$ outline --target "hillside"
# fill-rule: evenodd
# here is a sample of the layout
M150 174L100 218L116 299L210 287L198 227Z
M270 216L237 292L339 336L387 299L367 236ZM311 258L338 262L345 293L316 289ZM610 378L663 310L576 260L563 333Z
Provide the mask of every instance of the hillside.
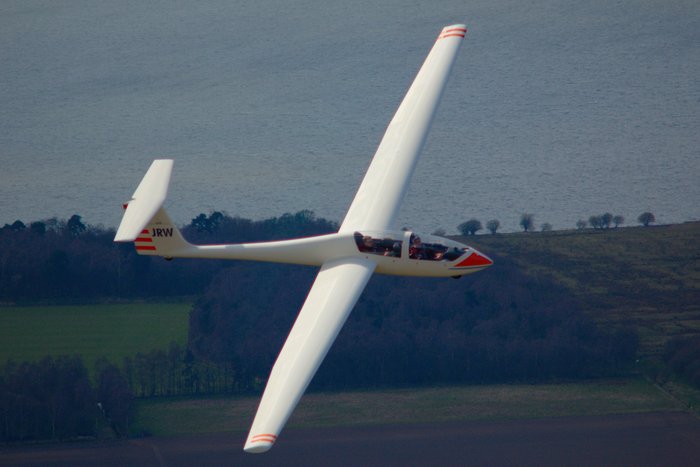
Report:
M648 227L635 227L601 230L580 230L482 235L459 238L496 258L507 257L518 263L528 275L552 278L566 287L590 316L603 325L628 325L638 329L640 340L639 357L657 355L669 338L681 335L700 333L700 222L690 222L682 224Z
M682 383L700 381L692 365L698 358L681 348L680 359L658 359L667 341L673 337L700 334L700 223L625 229L500 234L460 238L496 259L495 267L461 280L374 276L316 376L311 388L317 392L418 386L575 381L625 376L640 371L687 407L697 406L698 393ZM1 393L21 398L26 394L37 394L31 417L23 405L8 404L22 409L9 415L16 420L33 419L30 430L0 430L0 439L54 439L63 435L49 430L52 392L38 391L35 384L55 370L79 377L70 383L91 393L87 370L79 359L60 355L76 351L92 365L105 351L104 345L117 338L122 324L133 341L117 358L124 356L123 375L111 381L125 393L148 397L168 395L243 394L259 391L314 278L315 268L263 264L175 261L137 257L132 248L114 247L110 231L69 232L10 227L0 230L0 290L5 298L96 301L114 300L104 282L116 284L121 301L160 294L173 297L185 283L197 298L189 312L181 309L180 318L189 317L188 352L177 346L138 351L140 345L175 317L169 311L155 314L149 325L127 305L16 307L2 307L6 357L35 360L46 354L53 357L30 364L5 363L0 376ZM223 218L222 224L201 232L201 242L244 232L243 220ZM311 216L298 214L271 223L258 233L281 233L283 224L320 226ZM85 430L64 435L92 433L95 417L88 404L69 411L82 410ZM30 286L43 284L45 295L35 296ZM116 307L129 308L125 314L100 313ZM101 370L121 374L117 368L103 365ZM80 282L81 287L68 290L62 285ZM152 300L141 301L145 309L155 308ZM128 326L138 325L139 334Z
M670 337L700 332L700 221L675 225L595 230L578 230L469 236L458 239L482 250L498 261L488 274L498 275L515 267L528 276L563 285L589 316L610 329L621 327L636 328L641 340L640 356L656 355ZM238 268L237 263L190 261L165 262L157 258L138 257L129 245L115 245L112 241L114 231L91 227L85 231L71 231L69 222L35 222L28 227L18 222L0 229L0 304L64 304L168 298L201 296L217 273L226 268ZM333 223L315 217L308 210L258 222L224 216L215 223L203 213L184 229L185 236L198 243L236 242L311 235L333 231ZM240 273L247 277L259 269L241 264ZM269 281L271 271L263 271L262 275ZM394 286L401 287L410 281L401 280ZM313 271L298 273L309 275L308 282L312 280ZM309 284L304 284L299 293L306 293Z

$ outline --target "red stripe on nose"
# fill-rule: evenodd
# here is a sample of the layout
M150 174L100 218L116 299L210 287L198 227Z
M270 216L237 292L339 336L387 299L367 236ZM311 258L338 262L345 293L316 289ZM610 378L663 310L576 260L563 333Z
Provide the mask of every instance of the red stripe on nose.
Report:
M475 267L488 266L493 264L493 261L486 257L481 255L478 253L474 252L460 263L455 266L458 267Z

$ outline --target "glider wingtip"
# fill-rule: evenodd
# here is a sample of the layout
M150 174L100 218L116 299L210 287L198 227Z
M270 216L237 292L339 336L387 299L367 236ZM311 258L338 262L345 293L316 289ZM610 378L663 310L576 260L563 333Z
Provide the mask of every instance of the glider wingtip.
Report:
M466 24L452 24L454 25L445 26L442 30L438 38L438 39L442 39L450 37L464 38L467 32Z
M256 442L251 442L247 443L244 447L244 451L248 453L254 454L258 454L266 452L272 447L273 443L265 441L260 441Z
M134 229L133 226L128 225L120 226L116 233L113 241L119 243L131 242L135 241L142 229Z
M132 242L136 239L128 236L121 235L117 235L116 237L115 235L113 242L118 243L125 243Z
M266 433L253 436L249 438L244 447L245 452L254 454L263 453L269 450L277 439L277 436L274 434Z

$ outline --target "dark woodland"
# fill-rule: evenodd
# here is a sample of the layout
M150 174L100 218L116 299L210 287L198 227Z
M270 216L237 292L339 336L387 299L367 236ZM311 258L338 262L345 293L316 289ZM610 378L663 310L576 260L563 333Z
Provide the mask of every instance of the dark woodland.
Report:
M188 348L173 344L170 349L157 349L116 363L100 362L95 383L90 382L79 358L48 358L39 363L5 364L0 375L0 393L5 429L1 430L5 440L52 439L96 434L96 419L109 426L117 436L127 435L134 397L146 397L222 393L250 393L259 392L317 273L316 268L241 262L177 260L137 256L131 244L113 244L114 230L85 225L78 215L67 221L48 220L25 225L19 221L0 230L0 301L7 303L65 303L198 296L190 314ZM460 280L374 276L313 381L310 390L328 390L464 383L529 382L568 380L624 374L632 367L637 349L637 336L631 328L602 329L583 313L579 305L565 289L546 277L527 275L509 259L490 252L498 266ZM182 232L193 243L256 241L320 234L334 231L338 226L307 211L254 222L217 213L197 215Z

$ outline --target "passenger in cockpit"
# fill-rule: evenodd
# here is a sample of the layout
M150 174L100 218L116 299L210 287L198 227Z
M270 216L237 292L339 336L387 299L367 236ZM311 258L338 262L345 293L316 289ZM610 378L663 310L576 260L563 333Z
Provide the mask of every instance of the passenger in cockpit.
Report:
M363 237L363 245L364 251L373 252L374 250L374 240L370 235L369 237L368 235Z
M421 241L420 237L411 234L411 239L409 249L409 257L412 259L424 259L424 248Z
M455 260L461 256L464 252L464 251L456 247L451 247L444 255L444 259L451 261Z
M385 248L383 255L385 256L394 257L400 257L401 255L401 243L399 242L393 242L390 246Z

